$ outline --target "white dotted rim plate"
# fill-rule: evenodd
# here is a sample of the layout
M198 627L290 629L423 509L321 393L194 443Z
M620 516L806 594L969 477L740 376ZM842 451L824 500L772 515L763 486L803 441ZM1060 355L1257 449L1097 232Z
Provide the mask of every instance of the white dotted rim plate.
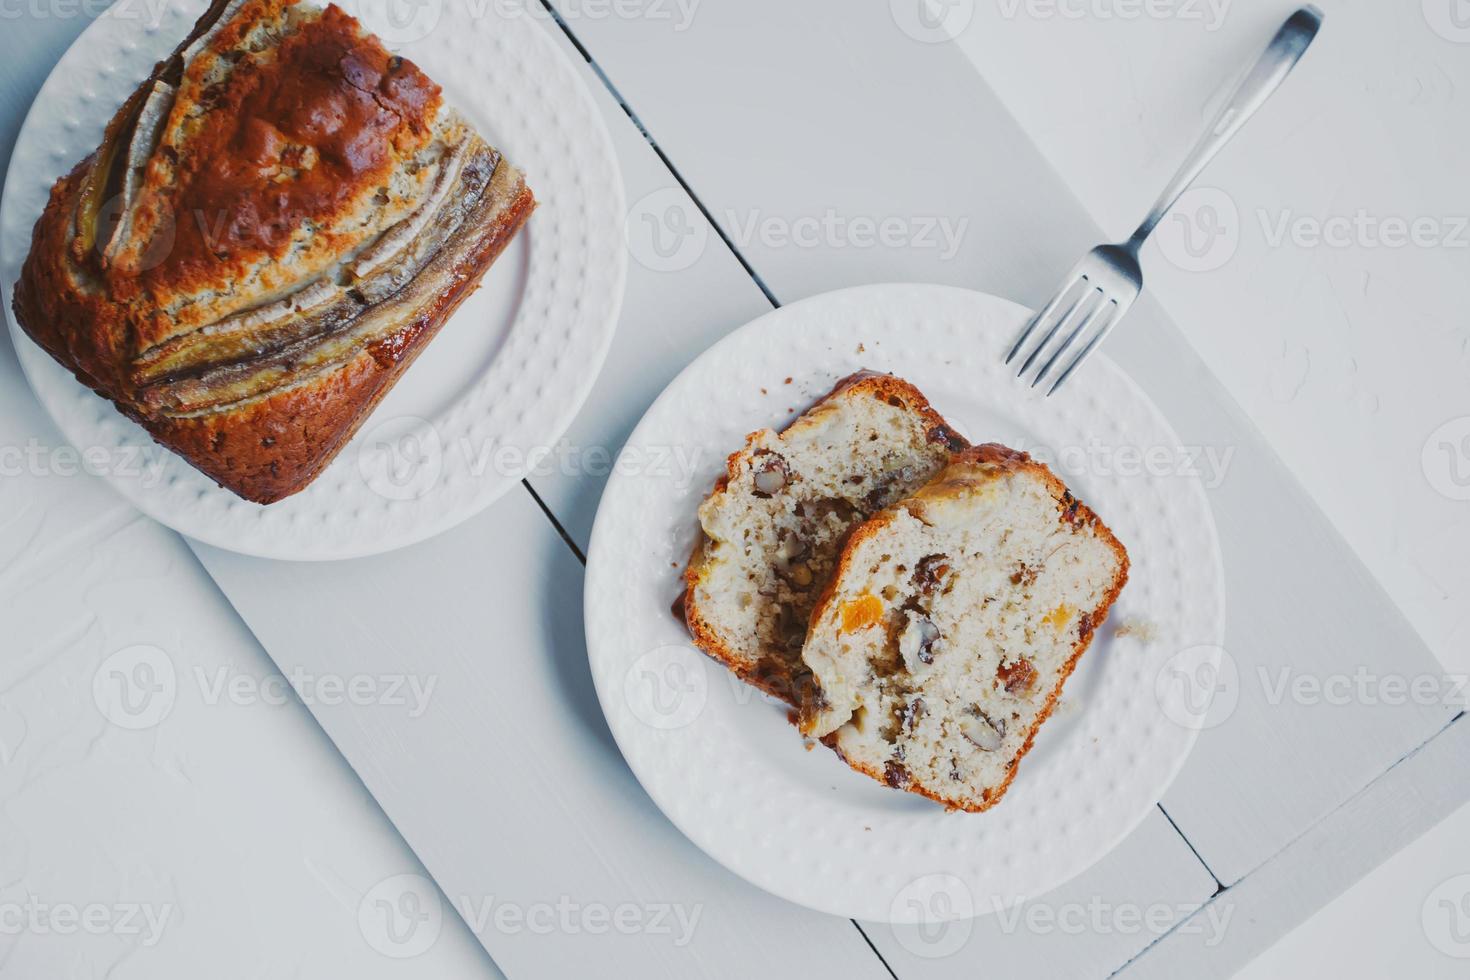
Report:
M95 148L107 119L157 61L181 39L207 4L202 0L170 0L165 5L117 5L87 28L54 69L27 115L13 155L0 208L0 270L6 312L21 365L37 396L83 460L139 509L184 534L222 548L263 557L304 560L345 558L384 552L428 538L473 516L513 486L544 449L559 440L593 385L611 341L622 302L626 270L624 185L607 130L576 69L528 6L424 2L406 22L380 0L343 3L392 49L414 59L492 142L525 171L540 204L525 230L330 467L304 492L265 508L239 499L151 441L145 432L83 386L24 335L11 312L11 293L53 180Z
M585 588L585 620L592 673L610 728L635 774L662 810L695 843L729 869L777 895L815 909L860 919L901 923L970 918L1039 896L1087 869L1129 834L1163 795L1209 718L1224 620L1223 574L1215 526L1192 457L1142 391L1105 357L1098 357L1059 395L1048 400L1013 377L1000 358L1029 312L1002 299L944 286L880 285L827 294L780 309L729 335L683 371L654 403L628 442L633 458L683 460L683 465L614 473L603 496L591 541ZM822 746L805 747L782 707L759 695L695 651L670 609L697 528L696 507L747 431L784 424L840 377L861 368L892 372L915 383L969 440L1005 442L1047 461L1112 527L1131 553L1131 579L1002 803L984 814L949 813L917 796L892 791L851 771Z

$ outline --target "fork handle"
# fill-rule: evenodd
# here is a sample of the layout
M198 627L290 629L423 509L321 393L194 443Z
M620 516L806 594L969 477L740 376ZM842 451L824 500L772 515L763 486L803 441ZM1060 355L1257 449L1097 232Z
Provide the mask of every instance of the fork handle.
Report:
M1135 256L1154 229L1209 163L1276 90L1301 58L1316 36L1323 22L1323 14L1317 7L1307 4L1288 18L1183 163L1175 176L1126 245Z

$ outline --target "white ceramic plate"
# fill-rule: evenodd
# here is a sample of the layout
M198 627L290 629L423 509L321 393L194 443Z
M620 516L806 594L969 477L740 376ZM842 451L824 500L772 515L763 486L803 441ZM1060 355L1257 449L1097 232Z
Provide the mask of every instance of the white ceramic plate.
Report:
M724 339L681 373L646 413L604 494L592 538L585 587L585 621L593 677L611 729L634 772L659 806L695 843L733 871L775 894L816 909L867 920L914 922L968 918L1036 897L1088 868L1133 830L1168 787L1203 727L1223 630L1223 580L1216 530L1192 458L1143 393L1109 360L1098 356L1056 398L1042 399L1001 366L1001 354L1022 326L1029 311L994 297L948 287L872 286L825 295L774 311ZM894 373L916 384L966 438L1024 448L1045 461L1112 527L1132 556L1131 580L1000 805L983 814L950 813L918 796L892 791L848 769L822 746L807 750L786 712L695 651L670 609L697 529L696 508L747 431L785 424L842 376L863 367Z
M541 205L520 235L330 467L306 491L266 508L242 501L151 441L145 432L73 379L20 331L10 310L10 295L52 182L98 145L106 121L157 60L171 50L206 6L205 0L171 0L166 4L118 4L87 29L56 66L32 107L15 147L0 208L0 273L7 316L22 367L38 397L84 460L141 510L170 527L213 545L258 556L294 559L342 558L391 550L432 536L472 517L525 474L526 464L561 436L596 379L616 325L626 275L623 184L606 128L574 68L540 22L514 5L434 2L414 5L412 19L397 18L401 5L374 0L346 4L393 49L418 63L489 140L525 171Z

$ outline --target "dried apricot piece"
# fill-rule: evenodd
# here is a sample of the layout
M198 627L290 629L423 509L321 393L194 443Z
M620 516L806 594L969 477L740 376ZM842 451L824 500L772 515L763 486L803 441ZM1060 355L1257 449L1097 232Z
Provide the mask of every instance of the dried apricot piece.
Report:
M852 633L875 625L881 621L883 614L883 604L878 597L869 593L865 593L854 599L843 603L841 610L841 633Z
M1043 622L1050 624L1057 633L1064 632L1075 611L1065 601L1043 618Z

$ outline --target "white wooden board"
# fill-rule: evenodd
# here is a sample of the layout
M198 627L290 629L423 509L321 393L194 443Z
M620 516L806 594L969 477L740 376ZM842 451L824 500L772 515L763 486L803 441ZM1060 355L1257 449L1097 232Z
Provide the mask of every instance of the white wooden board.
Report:
M198 555L284 672L299 668L310 674L404 674L434 691L420 715L352 704L316 705L317 718L499 965L512 976L723 976L734 963L753 975L796 978L823 975L825 970L875 980L887 974L851 922L804 911L772 899L707 859L665 820L628 771L606 727L586 665L581 613L582 568L527 493L520 490L456 531L389 556L327 564L275 564L196 546ZM609 925L613 914L625 915L626 929Z
M1012 978L1044 977L1048 980L1091 980L1106 977L1186 920L1212 898L1218 886L1161 812L1156 811L1109 856L1068 884L1011 910L974 920L927 928L872 925L868 933L892 970L901 978L919 977L928 980L973 980L977 977ZM1200 919L1204 926L1212 926L1207 916Z
M697 852L657 813L616 754L594 703L580 633L580 570L527 498L512 497L461 531L394 556L323 567L279 566L200 548L202 559L263 642L282 663L419 663L459 696L412 723L344 710L318 710L327 730L449 895L517 895L537 881L588 902L610 903L634 891L646 901L703 905L699 930L690 946L673 949L657 941L578 936L536 940L479 924L478 936L509 973L554 976L593 962L614 973L635 969L643 975L828 975L831 970L882 976L884 968L852 923L798 910L742 883ZM646 330L646 340L614 345L609 368L566 442L572 448L618 448L644 406L689 357L767 304L716 237L707 251L681 275L634 267L621 331ZM607 94L600 90L633 200L676 183ZM1175 834L1172 846L1150 848L1146 877L1166 895L1194 895L1208 875ZM521 740L526 729L549 741L536 754L567 788L489 748ZM583 470L585 480L537 481L549 503L587 499L590 513L601 479ZM1095 887L1119 894L1139 871L1129 860L1097 873ZM1104 944L1118 961L1142 949L1150 937L1131 933ZM1082 943L1070 955L1079 975L1087 975L1091 945ZM412 608L413 616L379 621L384 607ZM1172 835L1161 815L1150 819L1156 841ZM973 963L990 943L970 947L959 961ZM1032 938L1011 935L1019 962ZM331 624L357 621L344 638ZM925 976L922 962L900 975ZM528 608L525 596L548 596Z
M663 821L628 774L601 725L581 658L579 569L528 496L517 494L463 530L391 559L313 568L247 561L201 548L201 557L281 666L339 673L408 670L443 684L426 715L316 704L313 711L453 900L471 898L481 940L512 976L562 976L570 970L657 975L887 975L853 924L804 914L755 891L708 862ZM1035 303L1097 231L959 54L905 36L882 5L702 0L690 21L591 16L584 4L569 25L629 101L673 164L780 300L869 280L953 281ZM1380 665L1388 650L1401 675L1432 671L1416 639L1154 306L1143 306L1113 347L1190 442L1237 454L1213 499L1225 534L1234 624L1230 645L1245 681L1234 717L1206 735L1165 806L1222 879L1239 880L1439 728L1447 711L1266 704L1257 668L1288 664L1310 676L1332 676L1346 664ZM631 230L663 227L665 249L635 243L627 307L607 370L566 441L594 454L531 483L581 546L600 490L600 453L615 452L649 400L695 352L770 305L605 91L596 89L626 172ZM1148 946L1147 932L1040 941L1035 930L990 936L983 925L954 957L918 957L891 932L870 937L899 976L970 975L990 961L1027 968L1043 955L1059 975L1102 976ZM0 483L0 548L20 556L41 533L67 537L82 547L128 523L128 512L91 480L52 481L41 496L17 497L14 482ZM1190 901L1210 888L1198 862L1157 816L1120 850L1073 885L1089 896ZM691 942L676 947L677 933L542 935L493 919L496 906L554 907L563 895L582 908L674 904L703 907ZM84 17L38 18L0 43L26 55L0 59L0 157L6 156L26 103ZM830 212L840 219L910 219L909 238L895 247L861 246L848 230L793 244L798 222ZM1345 882L1424 827L1406 817L1393 834L1371 820L1356 829L1371 845L1333 856ZM1295 891L1283 930L1331 895L1332 882ZM1241 929L1223 963L1245 962L1273 934ZM21 436L50 428L29 400L5 416ZM1394 791L1413 800L1433 773L1421 764ZM952 255L940 223L970 219ZM1180 931L1154 949L1193 953ZM1438 765L1465 767L1432 743ZM523 765L514 751L528 751L550 766ZM918 240L920 219L933 222L928 245ZM1300 863L1287 872L1306 880L1317 868ZM0 367L23 389L11 355ZM12 561L6 581L33 575Z
M1273 860L1218 896L1197 914L1232 923L1224 932L1179 928L1152 947L1118 974L1120 980L1170 980L1183 976L1205 980L1225 980L1364 875L1470 801L1470 724L1463 715L1447 730L1379 778L1338 811L1314 827ZM1464 898L1470 891L1466 868L1449 862L1444 868L1444 889L1433 889L1408 908L1394 909L1394 919L1417 920L1420 934L1398 959L1395 975L1420 978L1465 976ZM1377 935L1404 935L1395 925ZM1362 928L1379 930L1378 922L1362 922ZM1414 969L1416 963L1430 964L1426 970Z
M871 281L937 281L979 288L1035 305L1044 300L1079 253L1103 238L956 47L919 42L900 28L886 4L707 0L684 31L648 18L575 18L570 26L651 135L778 300ZM1163 806L1218 878L1227 883L1240 879L1441 728L1454 711L1441 705L1311 705L1269 697L1282 669L1325 681L1361 666L1378 675L1433 676L1441 672L1419 639L1156 305L1145 296L1109 350L1162 407L1189 451L1213 451L1221 466L1210 495L1226 550L1228 649L1237 667L1239 705L1229 722L1208 731ZM893 246L853 235L857 219L902 226ZM943 221L966 229L952 255L943 243Z

